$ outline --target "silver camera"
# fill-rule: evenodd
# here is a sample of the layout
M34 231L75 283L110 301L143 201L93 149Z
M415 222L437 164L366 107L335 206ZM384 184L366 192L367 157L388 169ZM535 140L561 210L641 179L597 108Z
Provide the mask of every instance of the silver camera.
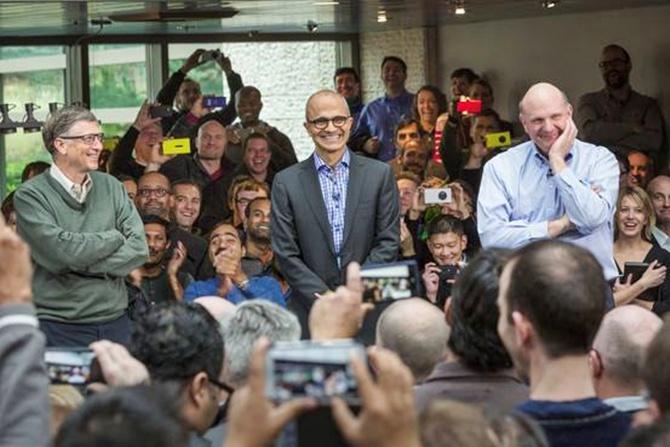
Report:
M438 204L451 203L452 199L452 192L450 188L429 188L424 190L424 199L426 204Z

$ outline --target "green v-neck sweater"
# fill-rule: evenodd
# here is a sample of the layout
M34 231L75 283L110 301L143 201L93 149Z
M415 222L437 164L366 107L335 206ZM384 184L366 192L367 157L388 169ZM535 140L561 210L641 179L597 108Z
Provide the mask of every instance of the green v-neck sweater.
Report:
M47 171L20 186L14 196L18 233L29 244L34 265L33 298L39 318L72 323L104 323L120 317L127 308L128 302L124 278L132 270L142 265L147 260L148 252L142 221L121 183L112 176L98 172L91 172L92 187L83 203L78 203Z

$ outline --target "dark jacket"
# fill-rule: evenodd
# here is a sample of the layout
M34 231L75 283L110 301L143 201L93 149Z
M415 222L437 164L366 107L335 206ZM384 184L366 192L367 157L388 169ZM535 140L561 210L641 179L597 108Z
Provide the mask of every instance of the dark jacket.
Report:
M511 410L528 399L529 393L528 387L510 370L505 370L497 372L483 373L472 370L458 362L444 362L438 364L428 378L414 389L418 412L425 409L431 401L438 399L449 399L474 404L486 404L507 412Z

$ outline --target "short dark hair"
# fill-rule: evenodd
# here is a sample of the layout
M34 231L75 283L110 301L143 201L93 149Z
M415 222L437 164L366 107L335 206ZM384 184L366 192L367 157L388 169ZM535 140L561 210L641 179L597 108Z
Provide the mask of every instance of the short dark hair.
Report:
M189 179L179 179L174 181L173 181L170 186L171 190L171 194L174 194L174 191L176 186L185 185L192 186L196 188L202 197L202 188L203 190L201 183L195 180Z
M456 280L452 291L451 308L452 319L448 347L464 365L478 372L493 372L513 367L513 364L497 332L499 313L497 302L499 278L504 266L512 254L511 250L494 248L482 251L465 267Z
M253 204L255 204L261 201L267 201L271 203L271 198L269 197L257 197L250 201L245 209L245 217L248 219L250 216L251 209Z
M480 77L470 68L459 68L451 72L450 79L457 78L461 78L463 77L467 79L468 83L472 83Z
M500 130L502 128L502 124L501 119L499 115L495 110L491 109L484 109L474 116L472 123L474 123L474 119L478 118L479 117L489 117L494 118Z
M21 175L21 183L23 183L35 176L44 172L49 169L51 165L49 163L42 161L34 161L25 165Z
M549 357L555 358L567 355L583 355L588 353L606 309L606 291L609 286L604 277L602 267L591 253L583 248L567 242L555 240L543 240L530 244L518 251L512 260L510 280L506 296L508 315L502 316L511 320L511 312L518 311L530 320Z
M631 62L631 58L630 55L625 48L617 44L608 44L603 48L602 52L604 52L608 50L614 50L621 51L624 55L626 59L626 62Z
M451 215L440 215L429 222L426 227L427 234L428 238L437 234L444 234L452 232L460 236L464 235L464 227L461 220Z
M249 141L253 139L259 139L263 140L267 143L269 151L270 149L270 141L268 137L264 134L260 132L253 132L246 137L243 142L243 152L246 152L247 146Z
M642 368L642 377L646 385L650 395L657 403L661 412L665 416L670 416L670 382L667 377L670 377L670 363L666 360L670 354L670 317L665 316L663 325L647 348L644 362Z
M115 447L140 446L147 447L186 447L188 438L188 433L180 419L177 403L161 386L118 387L104 393L96 394L89 398L65 420L55 439L54 447L94 447L98 446Z
M339 67L341 68L337 68L335 72L333 77L333 81L335 81L337 77L343 74L351 74L354 78L357 83L360 83L360 78L357 71L352 67Z
M382 71L384 66L387 62L393 62L399 64L406 75L407 71L407 65L404 60L397 56L385 56L382 61L381 66Z
M418 131L421 135L423 132L421 125L419 121L416 117L412 116L403 116L398 122L394 130L394 140L397 138L398 132L402 129L411 125L416 125Z
M418 99L419 93L423 91L427 91L433 94L437 103L438 112L438 116L446 112L447 110L447 100L446 96L438 87L431 85L424 85L417 91L415 95L413 100L412 111L414 116L417 120L419 119L418 106Z
M409 180L413 182L417 185L417 187L421 184L421 180L419 176L413 172L405 170L400 172L396 175L396 182L402 180Z
M166 302L151 307L136 320L135 329L131 337L130 352L147 367L153 380L167 382L184 381L201 372L205 372L210 379L218 380L222 368L224 352L224 345L217 321L200 305L177 302Z
M141 216L143 224L145 225L150 224L157 224L163 226L167 234L168 229L169 225L170 225L168 221L157 215L153 214L145 214Z

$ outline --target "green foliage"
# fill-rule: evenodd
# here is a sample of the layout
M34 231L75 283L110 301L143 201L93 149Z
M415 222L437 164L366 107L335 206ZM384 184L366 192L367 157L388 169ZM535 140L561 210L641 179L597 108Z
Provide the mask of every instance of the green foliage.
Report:
M228 96L228 91L224 91L225 75L215 62L211 61L204 64L192 70L188 73L188 77L200 83L203 94L207 95ZM169 65L170 73L173 73L181 67L185 60L186 59L169 59ZM228 98L226 99L229 101L232 99Z
M137 107L147 97L146 80L146 68L144 63L134 63L130 64L97 66L91 68L90 80L92 108Z

